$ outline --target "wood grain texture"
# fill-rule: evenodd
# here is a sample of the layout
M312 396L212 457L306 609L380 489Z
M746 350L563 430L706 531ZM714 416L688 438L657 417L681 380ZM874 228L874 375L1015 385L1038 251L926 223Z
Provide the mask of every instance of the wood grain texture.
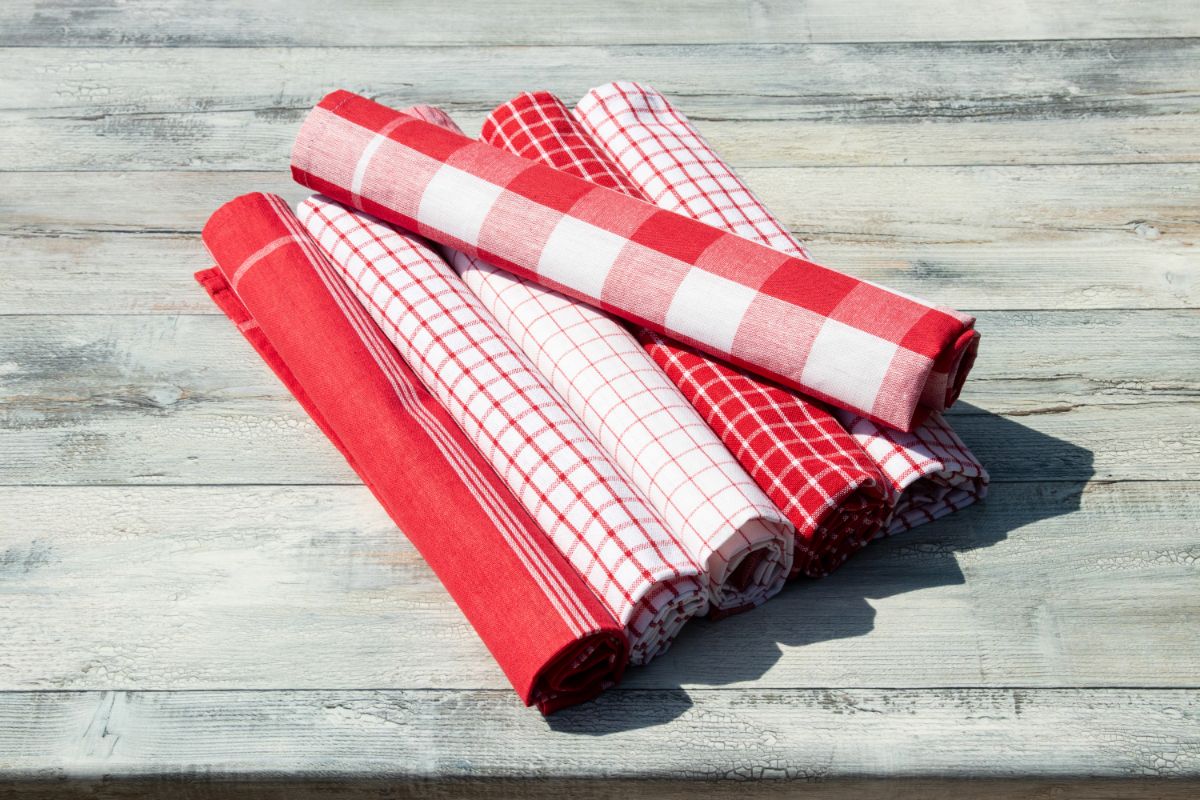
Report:
M0 316L0 367L5 373L0 389L0 434L9 457L0 463L0 483L335 483L355 480L336 452L223 316L83 316ZM987 347L961 404L951 412L957 430L985 461L995 480L1186 479L1200 475L1200 442L1194 434L1200 422L1195 365L1200 359L1200 311L986 312L979 318Z
M538 45L571 43L624 44L763 42L912 41L1200 36L1200 7L1192 0L1169 0L1151 5L1108 0L1084 4L1070 0L1046 0L1032 5L1021 0L992 0L984 7L933 0L870 0L851 6L841 0L763 0L747 3L707 0L651 4L628 0L583 4L536 0L506 5L503 14L493 13L495 7L477 0L411 0L398 9L389 4L361 4L351 13L319 0L271 0L249 4L225 0L198 5L177 0L138 2L79 0L52 3L18 0L0 10L0 45L262 46L507 44Z
M456 781L498 781L511 792L540 781L681 781L688 790L712 781L766 781L777 792L823 787L843 779L1012 779L1033 767L1045 781L1188 777L1200 756L1199 707L1195 694L1170 690L1108 690L950 689L934 691L885 690L770 690L669 692L615 691L546 723L503 693L442 691L138 692L13 693L0 696L0 738L13 774L100 782L112 774L150 779L192 772L218 783L228 775L268 780L284 776L328 780L369 778L397 786L437 780L452 792Z
M299 688L506 689L503 676L422 560L361 486L133 487L15 487L0 494L1 629L6 630L0 689L264 689ZM630 689L890 687L1172 687L1193 685L1200 630L1187 622L1200 613L1199 483L1028 481L996 485L987 503L870 548L829 580L799 582L754 613L715 623L695 621L666 656L627 676Z
M1200 794L1200 401L1200 137L1200 2L860 0L572 4L451 2L361 3L144 0L19 0L0 9L0 796L26 798L606 797L1021 798L1192 798ZM301 199L284 168L299 118L324 92L343 86L391 104L440 103L473 133L492 106L525 89L550 88L570 101L591 86L621 77L645 81L672 96L763 199L831 266L979 314L984 351L952 422L995 477L988 502L870 548L831 579L795 584L765 607L732 620L693 623L668 654L598 701L545 720L519 705L494 663L413 548L190 277L208 263L197 233L210 211L235 194L262 189Z
M397 107L425 101L444 106L473 134L494 105L532 87L553 89L569 103L595 85L621 77L637 77L680 101L722 154L736 166L928 164L1194 162L1199 154L1194 132L1200 95L1200 46L1194 38L1041 42L617 47L182 48L146 49L21 48L9 50L0 71L0 122L11 134L0 141L0 163L7 169L276 169L285 162L293 133L306 109L339 85Z

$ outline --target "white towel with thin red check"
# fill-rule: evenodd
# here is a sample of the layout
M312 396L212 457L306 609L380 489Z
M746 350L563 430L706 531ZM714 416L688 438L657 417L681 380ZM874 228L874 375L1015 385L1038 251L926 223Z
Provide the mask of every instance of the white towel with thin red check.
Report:
M957 397L978 346L972 318L893 292L548 167L536 164L341 90L325 97L304 121L292 154L292 175L304 185L514 273L580 299L816 397L894 427L909 430L928 413L947 407Z
M782 388L642 328L634 335L691 405L795 527L794 573L815 576L827 574L878 532L891 509L887 482L855 441L828 412L807 400L801 401ZM591 138L557 97L547 92L524 93L495 109L484 122L482 134L485 141L591 181L637 197L644 194Z
M631 663L642 664L665 649L687 619L708 609L707 594L697 566L538 371L447 264L418 238L319 196L303 201L297 213L309 232L334 263L352 291L420 379L439 400L538 523L630 634ZM446 531L446 535L471 536L471 531Z
M715 153L682 113L657 91L631 82L615 82L592 90L576 105L575 117L626 173L656 204L694 217L785 252L805 257L805 249ZM935 413L909 434L878 425L861 415L838 411L839 418L892 485L896 508L883 532L897 533L964 507L987 495L988 474L939 413Z
M447 260L600 442L705 572L713 609L726 613L758 606L781 589L791 569L794 530L629 331L611 317L583 303L499 269L457 250ZM459 131L445 115L434 109L417 108L421 117Z

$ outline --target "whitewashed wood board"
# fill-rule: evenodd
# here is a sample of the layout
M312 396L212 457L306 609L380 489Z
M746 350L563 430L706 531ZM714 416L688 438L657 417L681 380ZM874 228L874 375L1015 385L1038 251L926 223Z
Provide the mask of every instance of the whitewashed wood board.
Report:
M116 2L13 0L0 9L0 45L137 45L160 46L205 45L389 45L623 43L627 44L757 42L965 41L1200 36L1200 8L1194 0L1168 0L1149 5L1110 0L1082 3L1071 0L1044 0L1032 5L1021 0L992 0L983 11L976 5L924 0L867 0L852 5L840 0L762 0L742 4L725 0L685 0L655 5L629 0L582 4L537 0L505 4L504 14L495 14L493 5L475 0L410 0L402 6L363 4L350 13L320 0L262 0L251 4L220 0L199 6L180 0Z

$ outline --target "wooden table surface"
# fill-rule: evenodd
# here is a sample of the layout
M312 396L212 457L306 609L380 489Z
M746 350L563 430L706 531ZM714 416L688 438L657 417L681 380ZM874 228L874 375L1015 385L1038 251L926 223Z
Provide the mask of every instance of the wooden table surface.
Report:
M900 0L658 4L611 0L594 9L560 2L356 4L324 2L17 2L0 6L0 795L122 797L144 792L210 797L390 796L507 793L515 796L1110 797L1196 797L1200 782L1200 2ZM631 77L666 91L824 263L979 314L984 348L952 421L994 476L988 503L871 548L830 579L796 584L758 611L718 623L694 622L670 652L597 701L547 719L522 706L442 587L321 435L190 277L207 263L197 231L218 203L252 189L303 197L287 176L287 151L303 114L325 91L344 86L396 107L420 101L444 105L473 133L490 107L525 89L550 88L571 102L594 84Z

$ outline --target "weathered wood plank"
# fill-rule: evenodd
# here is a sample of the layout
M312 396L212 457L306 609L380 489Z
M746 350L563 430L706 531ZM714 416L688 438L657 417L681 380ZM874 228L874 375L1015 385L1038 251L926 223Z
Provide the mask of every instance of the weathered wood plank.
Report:
M734 165L1062 163L1129 161L1195 161L1200 155L1193 132L1200 98L1200 39L974 44L784 45L665 47L202 49L8 49L0 60L0 163L7 169L281 169L300 117L326 92L341 85L396 106L426 101L446 106L473 133L486 111L520 91L550 87L570 102L592 86L619 77L635 77L673 96Z
M0 695L0 744L9 755L11 773L45 781L70 777L96 786L141 777L143 790L171 776L189 775L192 785L241 779L374 780L387 783L389 797L431 780L449 784L422 787L430 795L455 791L457 778L472 795L498 789L520 797L544 782L594 782L623 779L625 791L648 788L642 781L679 781L678 789L742 795L753 789L797 792L811 788L821 796L856 796L840 780L901 779L885 796L915 796L904 792L905 781L1004 779L1063 782L1085 779L1171 778L1195 792L1200 765L1200 697L1194 692L1139 690L950 690L939 691L783 690L610 693L596 703L570 710L548 724L499 693L370 691L348 692L107 692ZM1167 785L1124 783L1118 790L1148 796L1183 796ZM1052 795L1072 796L1066 785Z
M1200 36L1200 8L1191 0L1172 0L1148 6L1113 0L1083 4L1066 0L1045 0L1034 5L1014 0L992 1L986 7L924 0L871 0L850 5L836 0L733 2L726 0L689 0L658 5L625 0L583 4L539 0L507 5L503 14L495 14L490 4L467 0L406 2L402 11L388 4L359 4L352 13L316 0L272 0L250 4L222 0L199 7L179 0L130 3L81 0L50 3L16 0L0 10L0 45L117 46L249 45L254 46L512 44L534 45L759 42L915 41Z
M505 689L504 677L422 560L362 487L197 487L75 488L25 487L0 492L0 629L5 630L0 692L27 689L137 689L302 688ZM796 583L758 611L720 622L694 621L666 656L627 676L626 688L977 687L1194 687L1200 670L1200 596L1193 590L1200 575L1200 483L998 484L988 503L873 546L828 580Z
M354 481L346 465L229 323L217 316L41 317L0 317L0 400L0 429L7 458L0 460L0 483L321 483ZM998 480L1083 479L1190 479L1200 471L1200 404L1194 402L1199 343L1196 311L992 312L980 317L986 347L963 399L952 412L956 426Z
M895 288L967 309L1128 308L1200 307L1200 175L1200 165L1119 166L743 169L744 176L763 198L812 247L819 261ZM0 243L8 256L0 262L0 313L216 312L191 279L191 272L209 265L197 233L212 210L238 194L255 190L279 192L293 202L306 192L289 180L282 165L274 172L62 173L9 173L0 184Z

